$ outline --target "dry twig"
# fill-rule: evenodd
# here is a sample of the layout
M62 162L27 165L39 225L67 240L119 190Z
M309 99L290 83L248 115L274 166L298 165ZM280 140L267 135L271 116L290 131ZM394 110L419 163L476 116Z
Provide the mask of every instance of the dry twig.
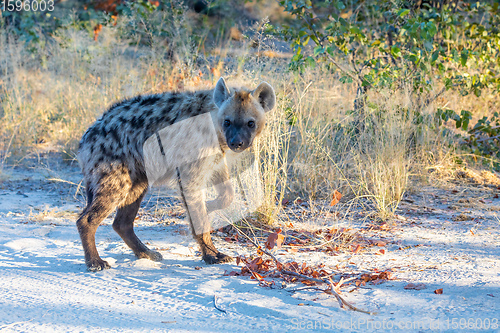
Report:
M218 299L217 295L214 295L214 307L218 310L224 313L227 313L227 311L219 307L217 303L217 299Z
M376 314L373 312L371 312L360 309L352 305L339 295L336 290L336 287L331 279L325 281L324 279L313 278L308 276L285 270L280 271L284 274L295 276L304 279L320 283L324 283L329 284L330 287L327 289L322 291L335 296L339 303L341 308L344 308L344 306L351 310L368 314ZM339 282L337 285L341 284ZM346 282L341 280L342 282Z

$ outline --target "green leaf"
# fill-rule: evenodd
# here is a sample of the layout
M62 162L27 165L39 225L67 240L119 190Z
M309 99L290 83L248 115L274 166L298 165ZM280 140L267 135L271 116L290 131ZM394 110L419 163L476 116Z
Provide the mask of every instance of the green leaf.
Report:
M318 46L320 43L317 37L313 34L309 35L309 36Z
M433 48L433 43L431 41L427 40L425 42L424 40L424 44L423 42L425 48L427 51L431 51Z
M310 56L305 59L308 66L313 67L313 69L316 65L316 62L314 58Z
M341 1L337 1L335 4L335 5L338 10L342 10L345 9L345 6L343 2Z
M399 58L401 55L401 51L399 47L397 46L392 46L391 49L391 53L395 58Z
M362 34L360 29L358 29L360 28L356 26L352 26L351 28L350 26L350 32L357 35L361 35Z
M410 10L408 9L400 9L398 13L398 16L402 18L403 17L409 14L410 12Z
M420 59L418 55L416 54L411 54L408 56L408 60L409 60L415 64L416 66L419 63Z
M462 110L461 113L461 124L462 130L467 131L468 126L469 122L472 118L472 113L466 110Z
M457 114L452 110L446 110L449 111L450 118L457 122L462 120L461 119L460 116Z
M465 48L464 50L462 50L460 57L460 61L462 66L465 67L467 62L468 56L468 52Z
M436 50L436 51L432 53L431 59L431 63L434 64L438 58L439 56L439 50Z
M345 83L352 83L353 81L352 77L348 76L342 76L339 80L340 82Z
M437 28L433 21L431 21L427 23L427 31L430 36L430 37L434 37L434 36L437 32Z
M473 35L476 29L476 24L472 24L474 25L471 25L470 30L470 34Z
M372 81L372 77L371 79L370 75L364 75L364 79L363 77L361 84L364 87L369 87L371 85L370 81Z
M458 53L456 49L454 47L451 51L453 60L456 62L458 62Z
M475 89L474 87L474 92L475 96L480 97L481 95L481 91L482 93L481 89L476 87Z
M319 45L315 47L313 51L314 56L317 56L324 53L325 51L325 49L321 46Z
M469 120L468 119L464 119L463 121L462 119L462 130L467 131L468 126L469 122Z

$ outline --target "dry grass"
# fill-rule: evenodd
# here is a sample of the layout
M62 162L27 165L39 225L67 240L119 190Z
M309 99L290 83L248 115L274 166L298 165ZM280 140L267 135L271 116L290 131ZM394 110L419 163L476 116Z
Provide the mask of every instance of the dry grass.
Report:
M291 131L287 125L286 116L286 104L282 96L278 96L278 103L275 110L267 114L267 121L266 130L263 137L255 143L255 152L262 162L260 168L263 184L263 205L258 209L265 221L272 222L277 218L281 205L276 205L284 199L287 181L288 155ZM286 83L271 82L278 92L283 91L283 87Z
M231 60L216 56L198 56L199 48L190 41L181 19L172 26L179 38L170 43L178 50L173 60L159 40L150 47L131 45L122 37L127 21L115 27L104 27L96 43L89 33L70 26L59 30L53 43L49 44L35 57L27 51L26 47L4 33L0 33L0 116L2 123L0 130L0 169L10 151L19 157L31 152L43 150L57 150L73 156L79 139L87 127L111 104L121 99L143 93L153 93L167 90L200 89L211 87L220 74L229 77L229 82L253 87L263 79L274 85L278 95L277 109L269 114L267 129L263 138L256 143L255 152L261 161L260 171L264 186L264 203L259 210L266 221L274 222L281 206L276 204L286 197L312 199L329 199L336 188L346 197L366 203L373 212L384 218L393 214L404 193L411 187L411 181L433 181L454 168L453 150L432 123L432 116L418 124L412 111L418 109L406 90L381 92L369 98L375 102L367 107L364 129L359 133L354 132L352 122L355 116L351 113L355 91L351 86L342 84L329 74L317 69L307 70L299 76L286 71L286 60L261 57L250 55Z
M76 219L78 215L77 212L65 210L60 210L56 208L42 207L44 208L35 208L30 211L28 218L29 222L39 222L48 221L52 223L57 220L63 218L63 219L72 220Z
M153 42L151 48L131 46L119 36L128 23L122 20L120 26L103 28L97 41L86 31L77 29L72 26L58 30L53 42L38 50L37 57L29 52L26 47L4 32L0 33L0 93L2 97L0 104L1 117L4 125L0 131L0 137L5 145L11 138L12 146L26 150L41 149L53 149L74 152L77 143L85 129L110 105L119 100L139 94L160 92L169 89L209 87L212 83L193 75L194 68L190 58L185 58L186 62L165 62L167 49L161 48L162 44ZM188 38L183 49L177 42L179 54L187 53L191 43Z
M359 192L373 204L379 217L386 218L393 215L407 187L409 175L415 152L420 149L421 143L415 136L418 128L411 112L406 112L413 110L407 91L401 91L395 93L379 94L376 105L369 107L364 130L359 136L354 156L356 171L354 181L358 181Z
M373 92L369 97L370 102L361 121L364 125L358 133L353 126L355 116L351 111L355 94L348 87L332 80L330 77L316 71L310 71L297 80L286 95L292 109L294 126L290 145L288 195L294 199L298 196L309 200L320 199L331 199L334 191L338 190L350 199L365 205L367 209L383 219L393 216L405 192L411 185L411 180L419 182L433 181L456 167L453 161L453 148L450 138L442 135L442 131L437 130L431 106L424 110L414 100L409 90ZM418 114L413 110L422 110Z

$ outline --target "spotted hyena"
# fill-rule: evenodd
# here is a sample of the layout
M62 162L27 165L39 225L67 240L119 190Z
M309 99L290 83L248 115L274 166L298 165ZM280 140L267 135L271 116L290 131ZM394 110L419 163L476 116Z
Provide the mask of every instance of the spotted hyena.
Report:
M231 203L233 196L225 155L245 151L261 132L265 124L265 113L275 106L275 92L268 83L263 82L253 91L242 89L229 89L222 77L213 90L178 93L174 92L136 97L115 104L87 130L80 142L78 156L86 185L87 205L76 222L84 250L86 264L89 270L96 271L111 267L108 263L100 258L95 243L96 229L105 218L117 208L117 213L113 223L113 228L138 257L157 261L162 260L161 254L146 247L134 233L133 223L141 202L149 186L159 182L174 181L178 184L194 237L200 246L204 261L209 264L225 262L233 259L218 251L212 243L208 215L212 211L225 208ZM208 182L214 183L218 197L214 200L205 202L203 190Z

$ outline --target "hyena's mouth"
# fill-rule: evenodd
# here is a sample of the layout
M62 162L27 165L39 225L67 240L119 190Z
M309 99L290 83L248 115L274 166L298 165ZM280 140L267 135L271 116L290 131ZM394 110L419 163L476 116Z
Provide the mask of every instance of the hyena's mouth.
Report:
M235 148L237 149L230 148L233 152L238 153L240 153L244 151L245 150L247 149L245 148Z

